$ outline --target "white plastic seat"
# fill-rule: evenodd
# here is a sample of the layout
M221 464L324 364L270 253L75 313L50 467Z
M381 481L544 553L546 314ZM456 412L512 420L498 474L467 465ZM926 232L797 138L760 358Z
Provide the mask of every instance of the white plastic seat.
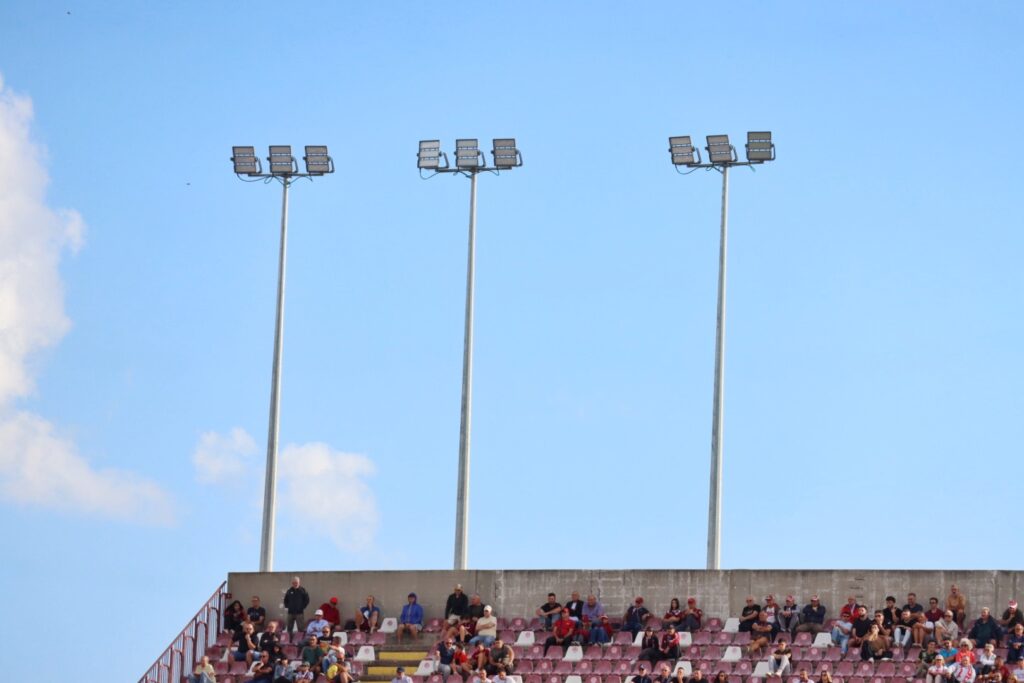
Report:
M332 634L332 638L335 637L340 638L340 645L348 645L348 637L347 632L343 631L336 631Z
M516 646L530 647L535 644L535 635L533 631L525 630L520 632L515 643Z
M644 635L644 631L639 631L636 635L633 641L633 646L642 646L642 642Z
M739 618L735 617L731 617L726 619L725 624L722 629L723 632L730 633L739 633Z
M673 676L675 676L675 672L682 669L685 677L688 678L692 675L692 666L690 661L686 660L678 660L673 670Z
M742 658L742 649L738 646L728 646L721 660L723 662L739 662Z
M682 631L684 632L678 632L680 639L680 647L690 647L692 644L692 634L689 632Z
M766 678L769 672L769 667L767 661L760 661L757 662L751 675L751 677L761 678L762 679Z
M569 662L580 662L583 658L583 648L579 645L571 645L566 651L562 661ZM567 678L565 683L569 683Z
M830 634L826 632L821 632L816 635L812 645L815 648L828 649L832 644L832 640Z
M373 646L369 645L362 645L353 659L357 662L367 663L376 661L375 651Z
M581 676L574 674L568 675L564 678L564 683L582 683L582 679Z
M432 675L436 669L436 661L432 659L425 659L420 661L418 668L412 675L426 677Z
M398 625L397 618L393 617L388 617L383 619L379 628L379 632L388 634L396 632Z

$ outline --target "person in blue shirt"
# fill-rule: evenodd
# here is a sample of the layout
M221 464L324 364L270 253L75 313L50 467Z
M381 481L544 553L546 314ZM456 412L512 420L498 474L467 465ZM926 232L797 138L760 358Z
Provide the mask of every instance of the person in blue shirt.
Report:
M417 638L419 633L423 627L423 610L417 601L417 596L414 592L407 595L408 603L402 609L396 633L396 640L400 643L402 638L403 632L407 632L412 638Z
M376 631L379 625L380 617L380 609L375 604L375 597L371 595L367 597L366 604L358 609L355 614L356 625L358 630L366 631L372 634Z

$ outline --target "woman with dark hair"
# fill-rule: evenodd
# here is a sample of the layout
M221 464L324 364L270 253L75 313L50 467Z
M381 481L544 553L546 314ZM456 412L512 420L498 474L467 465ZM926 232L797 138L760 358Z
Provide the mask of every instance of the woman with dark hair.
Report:
M728 683L728 674L724 671L718 671L712 683Z
M669 625L673 625L678 629L680 628L683 617L683 613L678 599L672 597L668 611L664 615L662 621L665 628Z
M224 620L224 629L237 634L241 632L242 626L246 619L246 612L240 601L236 600L229 605L225 611Z

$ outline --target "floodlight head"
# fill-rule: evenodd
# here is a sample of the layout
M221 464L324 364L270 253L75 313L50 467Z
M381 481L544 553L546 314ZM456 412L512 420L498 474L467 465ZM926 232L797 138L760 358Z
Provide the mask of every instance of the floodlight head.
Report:
M514 138L507 138L503 139L494 139L493 142L492 154L495 168L500 169L508 169L522 165L522 161Z
M269 148L270 154L268 158L271 174L277 176L285 176L297 173L297 164L292 154L290 145L271 145Z
M482 166L482 153L480 152L477 139L458 139L456 142L456 167L462 169L467 169L478 168Z
M728 135L709 135L707 138L707 149L709 156L709 161L713 164L725 164L738 161L734 147L729 142Z
M761 132L748 132L747 136L746 151L747 160L751 162L760 162L771 161L775 159L775 149L772 140L772 135L770 131L763 131Z
M304 158L307 174L312 175L322 175L334 172L333 159L329 156L327 146L319 145L310 146L308 144L305 148L305 154Z
M239 175L258 175L262 172L261 164L255 153L255 148L251 146L232 146L233 156L230 158L234 165L234 172Z
M693 146L692 141L690 136L675 136L669 138L671 159L672 163L678 166L682 165L689 166L697 165L701 163L699 150Z
M440 148L440 140L423 140L419 142L419 148L417 165L419 169L437 169L442 168L441 163L441 159L443 155Z

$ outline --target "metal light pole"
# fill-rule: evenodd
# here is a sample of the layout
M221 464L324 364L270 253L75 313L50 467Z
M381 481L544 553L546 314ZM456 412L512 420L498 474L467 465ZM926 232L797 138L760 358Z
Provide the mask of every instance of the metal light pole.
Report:
M699 168L719 171L722 175L722 193L715 354L715 371L713 397L707 550L707 570L720 569L721 533L722 447L723 441L726 299L727 250L728 242L728 169L733 166L751 166L774 160L775 152L770 132L750 132L748 136L746 147L747 162L740 162L733 147L724 135L707 136L709 163L702 163L699 151L693 146L689 135L669 138L672 163L677 167L684 166L690 169L687 174Z
M289 188L296 178L311 178L334 172L333 161L328 154L326 146L305 146L306 173L299 173L297 163L292 155L290 146L271 146L269 160L271 170L269 174L262 173L262 167L253 147L237 147L233 148L232 160L236 174L241 180L270 182L274 180L281 182L283 190L282 201L273 363L267 447L267 455L260 555L260 572L272 572L275 534L277 463L280 407L280 382L282 361L286 271Z
M437 174L454 173L470 178L470 206L467 267L467 280L460 421L458 476L456 503L456 520L453 567L457 570L466 570L468 562L469 493L472 402L472 373L475 265L477 175L485 171L495 173L522 165L522 160L514 139L494 139L492 152L494 167L486 167L485 158L476 139L461 139L456 141L456 166L449 167L447 154L441 151L439 140L420 141L417 165L423 178L430 178Z

